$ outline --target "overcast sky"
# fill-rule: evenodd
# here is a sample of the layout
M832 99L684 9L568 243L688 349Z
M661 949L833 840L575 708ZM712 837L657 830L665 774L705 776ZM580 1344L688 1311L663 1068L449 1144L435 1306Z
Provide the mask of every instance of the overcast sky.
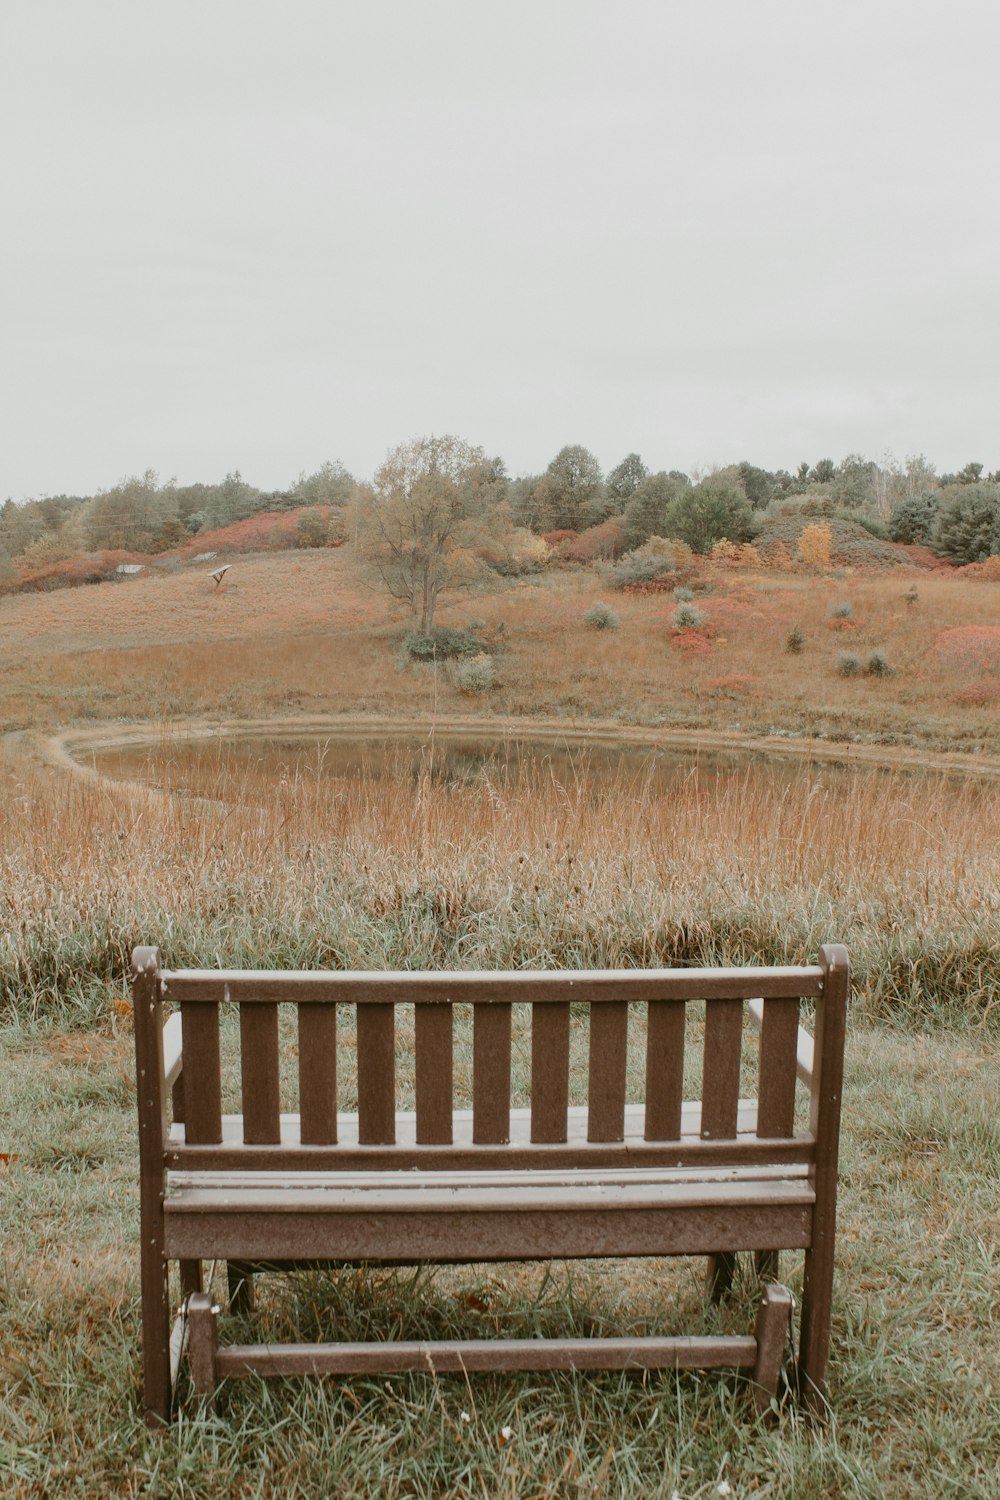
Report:
M0 0L0 331L0 497L91 491L149 467L183 482L218 479L234 467L262 487L281 487L329 457L366 476L395 442L426 432L454 432L504 457L512 473L540 471L564 443L585 443L608 469L634 449L654 468L694 468L745 458L771 468L845 453L926 452L942 470L975 459L999 467L1000 196L997 192L999 8L994 0L607 0L153 0Z

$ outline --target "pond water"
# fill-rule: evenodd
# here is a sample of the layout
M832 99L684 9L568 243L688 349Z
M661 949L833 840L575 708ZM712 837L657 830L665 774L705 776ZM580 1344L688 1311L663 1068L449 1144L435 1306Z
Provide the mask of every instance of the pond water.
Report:
M350 735L243 736L166 740L158 744L95 750L90 759L96 770L115 779L137 781L165 788L176 794L237 800L263 785L281 786L293 782L421 782L425 777L438 785L457 786L488 783L497 786L547 782L565 786L593 783L633 784L662 795L696 774L703 786L735 778L763 776L768 782L791 782L819 774L817 767L801 761L741 753L699 752L633 744L505 737L494 740L461 732L390 736L352 731ZM854 774L849 768L823 765L822 780L847 781Z

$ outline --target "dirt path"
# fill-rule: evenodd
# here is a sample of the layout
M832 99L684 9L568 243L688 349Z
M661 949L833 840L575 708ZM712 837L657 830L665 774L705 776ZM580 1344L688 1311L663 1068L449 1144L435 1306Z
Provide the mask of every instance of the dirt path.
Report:
M901 747L826 742L814 739L623 726L611 721L557 723L529 718L487 719L475 716L393 718L353 716L250 719L218 722L194 721L183 725L137 724L126 727L107 725L45 738L22 736L44 762L82 776L105 778L77 758L82 753L159 744L165 740L229 738L264 734L317 735L340 738L377 735L387 737L474 736L489 740L520 739L574 746L646 746L679 751L740 754L864 768L882 768L1000 779L1000 760L978 755L928 752Z

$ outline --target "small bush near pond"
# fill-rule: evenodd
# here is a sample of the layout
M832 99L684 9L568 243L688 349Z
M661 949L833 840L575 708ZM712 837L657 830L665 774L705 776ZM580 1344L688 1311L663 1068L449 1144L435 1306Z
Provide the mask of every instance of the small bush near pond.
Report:
M867 675L878 677L887 677L893 675L894 670L888 660L886 653L883 649L875 649L869 655L866 668Z
M404 653L415 660L422 661L452 659L482 655L487 642L467 629L435 626L428 632L410 632L403 638Z
M840 675L852 678L861 675L861 662L858 656L852 653L842 652L838 654L837 665L837 670Z
M672 625L675 630L696 629L704 623L704 613L691 603L684 602L678 605L671 618Z
M494 664L491 658L484 653L469 660L462 661L455 671L455 683L459 690L467 694L474 695L484 694L492 690L495 684Z
M619 628L620 622L619 616L606 602L597 600L585 612L583 618L585 623L592 628L602 630L615 630Z

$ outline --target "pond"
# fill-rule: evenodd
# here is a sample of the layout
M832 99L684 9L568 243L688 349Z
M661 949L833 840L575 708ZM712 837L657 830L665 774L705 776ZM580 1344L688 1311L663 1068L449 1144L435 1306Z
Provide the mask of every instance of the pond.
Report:
M667 748L648 744L509 736L486 737L459 731L416 734L352 731L349 735L328 733L165 738L159 743L95 749L88 758L95 769L108 777L158 786L176 795L208 797L222 801L259 800L264 789L306 784L404 782L459 787L474 785L504 788L548 783L556 786L609 785L664 796L696 776L703 788L747 777L785 785L821 774L811 763L756 754ZM822 766L823 781L845 782L855 774L850 768L830 764Z

